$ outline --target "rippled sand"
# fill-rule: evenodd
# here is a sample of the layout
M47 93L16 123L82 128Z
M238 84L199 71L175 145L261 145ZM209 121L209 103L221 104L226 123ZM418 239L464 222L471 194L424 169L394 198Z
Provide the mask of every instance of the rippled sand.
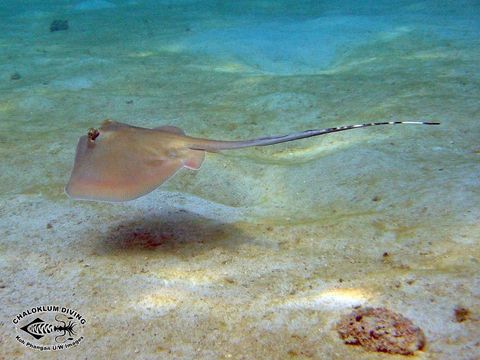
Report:
M55 355L72 358L265 359L390 359L393 355L375 354L342 343L334 324L355 306L386 307L409 318L425 332L427 347L416 359L472 359L479 356L480 161L479 147L480 52L478 7L467 1L449 9L436 2L406 2L401 8L378 2L376 10L350 4L301 7L290 2L246 2L241 6L202 1L137 1L33 2L28 6L9 1L0 12L4 30L0 34L0 94L0 299L0 358L51 358L51 354L34 352L16 343L12 317L33 305L57 304L75 309L85 315L84 342L75 348ZM379 120L412 120L441 121L441 127L398 126L364 129L268 147L209 154L200 172L184 170L148 196L122 205L71 201L62 192L71 168L77 138L106 117L140 126L177 125L194 136L233 140ZM69 20L69 30L50 33L49 24L56 18ZM454 313L459 306L469 309L469 317L460 323ZM9 79L17 71L21 79Z

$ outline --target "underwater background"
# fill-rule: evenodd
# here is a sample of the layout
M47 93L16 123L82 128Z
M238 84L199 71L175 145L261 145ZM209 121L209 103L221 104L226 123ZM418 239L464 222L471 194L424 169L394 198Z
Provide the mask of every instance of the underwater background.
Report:
M404 356L370 352L358 346L345 345L335 328L340 318L356 307L381 307L402 314L423 330L427 345L413 357L424 359L480 359L480 32L480 3L476 1L269 1L121 0L23 1L3 0L0 5L0 358L126 359L400 359ZM78 137L107 118L142 127L176 125L192 136L226 140L244 139L374 121L440 121L441 126L387 126L356 130L265 147L208 154L200 171L183 170L155 191L137 200L119 204L73 201L63 193L71 170ZM26 348L17 342L12 317L28 308L52 304L69 307L85 315L84 340L78 346L54 354Z

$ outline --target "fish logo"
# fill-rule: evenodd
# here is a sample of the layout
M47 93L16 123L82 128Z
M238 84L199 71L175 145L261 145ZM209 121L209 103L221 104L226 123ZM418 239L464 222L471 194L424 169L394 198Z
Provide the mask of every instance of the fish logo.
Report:
M65 307L55 306L40 306L29 309L18 314L12 321L15 325L17 330L17 335L16 340L25 346L36 350L47 351L56 351L66 349L78 345L83 339L82 332L86 322L85 318L76 311Z
M68 340L73 340L73 335L75 335L75 331L74 328L77 324L71 321L74 317L66 317L68 324L64 321L59 319L60 315L56 315L55 320L63 325L56 326L46 322L39 318L37 318L26 325L20 328L22 330L34 337L36 339L40 339L46 335L58 332L62 333L54 338L56 342L64 342ZM68 333L69 337L65 337Z

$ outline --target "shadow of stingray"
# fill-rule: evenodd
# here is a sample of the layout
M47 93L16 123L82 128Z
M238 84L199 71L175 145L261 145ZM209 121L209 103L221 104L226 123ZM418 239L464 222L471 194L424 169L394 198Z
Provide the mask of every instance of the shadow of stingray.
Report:
M171 209L153 216L138 218L116 224L110 228L97 245L96 254L101 255L124 253L150 253L154 252L167 253L173 253L178 256L186 255L193 256L216 247L231 248L237 246L241 243L248 240L243 232L232 224L224 223L206 218L183 210Z

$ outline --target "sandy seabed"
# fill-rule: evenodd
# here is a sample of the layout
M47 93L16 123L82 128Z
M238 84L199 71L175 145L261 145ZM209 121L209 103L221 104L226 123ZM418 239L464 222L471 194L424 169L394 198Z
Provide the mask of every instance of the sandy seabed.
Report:
M240 5L201 1L91 1L33 1L27 6L10 0L0 10L3 30L0 34L0 179L0 358L144 359L400 359L404 356L370 352L344 344L334 328L339 319L357 306L384 307L404 315L424 331L427 347L412 357L422 359L475 359L480 357L480 283L479 279L480 235L480 8L473 2L406 1L396 7L379 1L374 9L354 4L297 6L292 2L247 1ZM241 139L364 122L420 120L442 122L439 127L403 126L370 128L261 148L209 154L200 172L184 170L149 195L135 201L119 204L72 201L64 195L78 137L105 118L147 127L169 124L181 127L190 135L219 139ZM81 344L54 354L31 350L15 340L14 316L31 307L52 304L67 306L86 317ZM69 30L49 32L49 24L56 19L68 19Z

